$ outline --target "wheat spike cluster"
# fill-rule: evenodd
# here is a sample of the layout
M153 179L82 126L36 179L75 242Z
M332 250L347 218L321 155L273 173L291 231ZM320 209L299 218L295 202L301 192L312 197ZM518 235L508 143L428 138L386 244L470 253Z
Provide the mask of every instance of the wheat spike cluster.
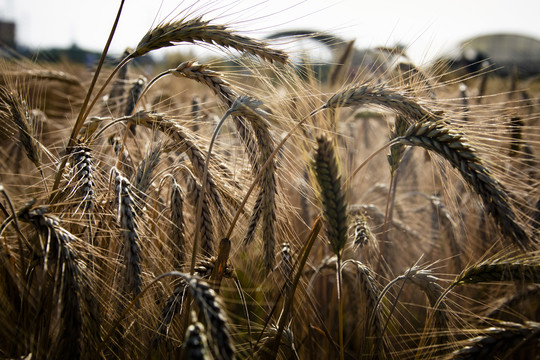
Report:
M113 62L102 58L92 69L75 63L29 60L17 57L0 58L0 296L0 359L540 359L540 243L540 83L533 78L505 78L488 67L479 72L451 71L441 63L414 65L386 49L378 55L384 67L353 62L353 41L335 48L335 61L325 66L305 58L300 62L276 42L260 40L241 31L241 24L224 24L191 7L172 20L157 24ZM164 48L173 49L182 43L214 49L213 54L196 58L178 49L151 67L142 67L141 61ZM289 45L301 39L287 38Z

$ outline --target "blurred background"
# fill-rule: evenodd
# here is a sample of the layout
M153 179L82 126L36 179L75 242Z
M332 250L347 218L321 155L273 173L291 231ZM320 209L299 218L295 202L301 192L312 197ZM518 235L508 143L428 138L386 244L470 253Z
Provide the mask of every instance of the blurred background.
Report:
M147 31L161 22L174 20L187 16L204 15L206 19L225 24L250 36L264 38L288 31L307 33L315 31L330 35L332 40L297 43L282 41L287 49L297 56L304 51L323 61L331 61L333 48L329 42L346 42L355 39L354 47L365 57L365 50L381 47L403 49L414 64L421 65L442 57L450 57L459 61L480 62L488 57L501 66L518 62L521 72L540 73L540 27L538 19L540 12L540 1L530 0L452 1L448 2L416 0L356 1L291 0L193 1L169 0L156 1L127 0L110 51L111 56L118 56L128 47L134 48ZM92 63L102 50L117 12L120 1L104 0L85 1L63 0L0 0L0 41L4 46L31 57L66 58L72 61ZM157 52L151 56L156 60L172 51L182 51L195 56L204 56L206 50L200 47L183 46Z

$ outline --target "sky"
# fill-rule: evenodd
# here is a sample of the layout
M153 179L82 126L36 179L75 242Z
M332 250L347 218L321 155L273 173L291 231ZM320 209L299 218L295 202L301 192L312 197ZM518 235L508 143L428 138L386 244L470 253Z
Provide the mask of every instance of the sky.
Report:
M521 34L540 38L540 0L455 0L451 1L425 0L344 0L340 1L318 0L219 0L215 1L193 0L126 0L115 37L111 45L111 54L120 54L128 47L134 48L147 31L162 21L173 20L186 15L186 11L212 19L217 24L224 24L247 35L261 38L279 30L304 29L328 32L347 40L355 39L356 48L363 48L401 44L407 46L409 56L419 65L448 52L460 42L478 35L505 32ZM67 47L73 44L88 50L102 51L117 12L121 0L0 0L0 19L16 21L17 27L16 39L18 43L32 48Z

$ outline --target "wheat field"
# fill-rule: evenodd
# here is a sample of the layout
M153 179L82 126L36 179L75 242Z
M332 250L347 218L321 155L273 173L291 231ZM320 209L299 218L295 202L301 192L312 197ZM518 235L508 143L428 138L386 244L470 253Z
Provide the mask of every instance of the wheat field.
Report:
M323 68L307 59L298 65L285 51L237 31L234 26L190 15L156 25L114 65L101 61L92 70L68 63L40 63L18 57L0 60L0 315L0 358L9 359L537 359L540 329L538 236L540 225L540 88L536 79L498 77L490 68L474 73L446 68L441 64L418 66L403 62L403 49L385 49L384 63L367 67L352 63L352 42L344 45L333 63ZM187 58L146 71L136 61L150 53L182 43L192 43L225 51L226 56L206 60Z

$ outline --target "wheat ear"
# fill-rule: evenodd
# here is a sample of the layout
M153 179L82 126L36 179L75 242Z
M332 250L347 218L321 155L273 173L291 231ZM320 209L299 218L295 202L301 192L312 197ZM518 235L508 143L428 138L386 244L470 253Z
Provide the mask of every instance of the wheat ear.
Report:
M178 77L183 77L194 80L207 86L214 92L225 106L230 109L239 95L231 88L229 83L223 78L221 74L211 69L207 66L193 61L188 61L182 63L175 68L166 72ZM246 119L241 116L233 116L233 120L241 140L244 145L251 164L255 172L258 172L259 166L253 131L246 123Z
M349 107L367 105L374 105L393 110L408 120L413 119L417 121L423 119L434 121L440 120L440 116L428 108L422 105L413 97L402 91L385 87L381 85L374 85L365 84L358 85L335 94L323 105L322 109L331 109L341 107Z
M29 160L39 169L41 169L41 160L42 156L41 147L33 130L29 121L29 117L28 110L24 101L19 95L9 90L4 87L0 87L0 113L4 112L11 119L5 122L8 123L13 122L19 131L19 140L22 145Z
M204 255L209 256L214 254L214 226L210 208L207 199L205 198L201 200L201 185L189 174L187 174L187 190L188 198L192 206L195 207L201 202L201 221L199 221L200 227L194 230L200 233L201 245Z
M378 300L380 292L379 286L375 278L375 274L370 267L357 260L348 259L343 262L343 268L348 264L350 264L354 266L358 275L358 279L361 291L363 292L367 301L366 306L366 314L368 314L368 320L366 321L365 334L369 334L373 339L373 343L374 345L371 350L371 353L382 358L385 356L380 356L377 346L382 343L383 347L383 353L385 352L384 323L383 313L378 306Z
M26 69L24 70L4 73L3 76L12 76L18 78L29 78L37 80L50 81L55 81L71 85L77 86L82 88L82 84L79 78L73 75L61 71L49 69Z
M183 212L183 208L184 198L182 189L174 180L171 189L171 197L170 201L171 221L169 237L171 241L171 247L173 250L173 264L174 268L180 270L186 259L185 228L185 224Z
M156 141L149 145L144 157L141 161L136 171L134 186L135 192L137 195L137 201L139 205L136 210L140 212L146 203L147 193L151 185L152 176L159 163L163 148L161 141Z
M191 136L187 130L172 120L167 120L163 115L157 114L153 114L142 111L130 116L121 119L153 129L156 128L167 134L175 140L179 151L184 152L190 160L193 166L193 171L198 178L202 179L204 171L206 158L203 152L196 143L195 139ZM222 196L216 183L210 172L207 172L207 178L208 194L221 215L226 218L225 207L222 201Z
M94 174L94 170L93 159L90 148L83 146L77 146L73 153L73 157L76 170L76 175L79 196L82 203L83 210L87 211L92 211L94 207L95 198L93 174Z
M399 138L401 142L408 145L419 146L443 156L453 167L457 168L464 179L482 199L486 207L500 227L501 232L522 249L528 249L532 247L532 241L522 227L517 223L515 214L509 202L509 196L501 184L494 178L486 167L473 146L469 144L463 135L451 130L444 122L431 122L427 121L413 124L407 130L404 135Z
M317 181L320 188L320 195L322 203L323 217L325 221L326 233L332 250L338 257L346 243L348 234L347 205L345 199L345 194L341 188L341 176L339 170L337 161L332 142L324 136L317 137L317 148L313 164Z
M183 345L182 345L186 359L201 360L211 360L212 358L209 351L207 338L205 334L205 330L203 324L197 321L189 326L186 331L185 340Z
M265 43L245 36L239 35L229 29L223 25L215 25L201 19L201 16L193 19L183 19L176 21L162 24L152 29L144 35L134 52L129 56L133 58L141 56L153 50L172 46L178 43L185 42L197 43L201 42L209 44L233 49L254 55L266 61L286 64L288 61L288 55L282 51L269 48Z
M62 327L58 335L59 341L56 351L58 356L74 359L78 358L83 354L87 355L96 349L101 337L100 332L101 320L98 308L98 303L88 283L88 279L84 274L84 266L72 244L77 241L76 237L60 226L60 220L53 216L47 215L47 207L39 207L32 209L26 207L18 215L19 219L34 225L37 231L50 242L46 247L50 249L48 255L56 259L59 269L60 281L54 285L59 288L60 298L57 302L62 305L61 314Z
M530 283L540 283L540 261L534 259L513 259L507 260L503 259L487 260L479 264L471 266L464 270L454 281L451 286L452 287L457 285L490 282L513 281L522 281Z
M125 287L125 292L130 292L134 298L140 293L142 285L141 254L141 249L136 220L136 212L134 208L134 200L130 182L114 169L115 173L115 186L116 202L118 206L118 215L122 234L124 241L123 247L124 255L124 264L126 268Z
M535 322L528 322L522 324L507 322L500 322L495 326L484 330L484 334L471 339L466 342L464 347L454 352L445 359L455 360L500 358L508 358L517 347L522 347L524 342L537 341L540 333L540 324Z
M188 281L189 287L192 295L199 307L202 311L206 320L206 324L210 331L210 343L215 354L218 358L226 360L234 358L234 347L232 343L228 321L224 309L221 298L216 293L209 284L202 280L192 276Z
M275 259L275 231L274 226L276 218L276 182L275 178L276 166L275 161L271 161L265 169L260 180L260 202L256 201L256 206L254 210L254 214L258 214L257 204L260 204L261 209L263 238L265 262L266 271L269 272L273 270ZM259 148L260 169L262 169L266 161L271 158L274 148L273 140L269 130L269 126L266 118L270 115L258 108L263 104L259 101L247 96L238 97L229 110L232 116L241 116L247 119L250 123L253 129ZM255 216L251 222L257 221ZM249 229L254 229L251 225Z

